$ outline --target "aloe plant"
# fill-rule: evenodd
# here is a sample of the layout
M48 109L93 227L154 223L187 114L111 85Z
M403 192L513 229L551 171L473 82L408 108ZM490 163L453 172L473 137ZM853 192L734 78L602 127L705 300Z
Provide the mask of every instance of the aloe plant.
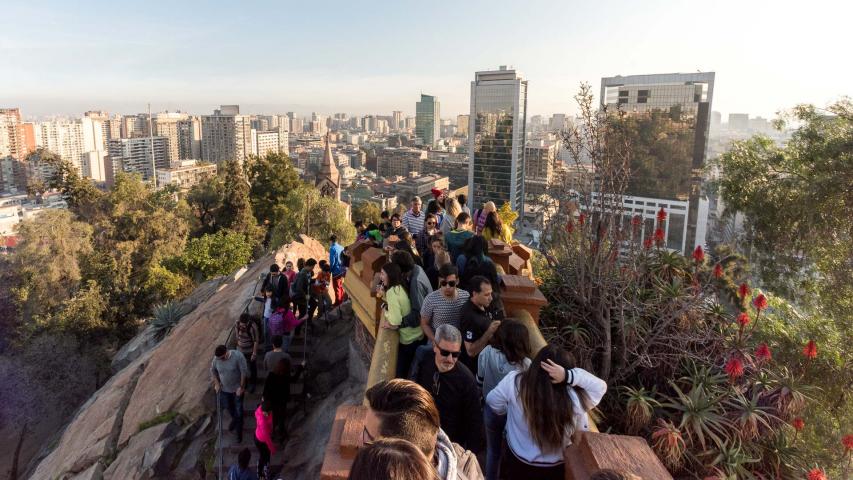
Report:
M653 409L661 405L654 397L654 392L647 390L642 387L636 389L629 387L624 387L625 395L627 397L626 410L627 415L626 422L626 426L629 432L633 434L637 433L648 425L652 419Z
M160 335L164 335L174 327L182 317L186 314L185 309L180 303L170 301L154 306L152 313L153 315L150 324Z
M668 397L669 401L661 406L674 412L680 419L679 430L685 431L693 444L698 443L702 449L706 449L710 439L715 445L720 446L730 439L728 433L733 427L732 422L725 417L722 404L725 393L719 394L711 393L702 388L693 388L686 393L673 382L669 383L677 395L674 397Z
M666 466L673 470L679 470L683 463L683 458L686 448L686 443L683 437L681 430L668 420L658 419L658 425L654 430L652 434L653 449Z
M755 392L750 398L738 393L726 403L734 417L734 422L739 428L741 438L745 441L749 441L757 437L759 432L760 427L770 431L772 422L779 419L770 412L770 408L760 404L761 398L760 392Z

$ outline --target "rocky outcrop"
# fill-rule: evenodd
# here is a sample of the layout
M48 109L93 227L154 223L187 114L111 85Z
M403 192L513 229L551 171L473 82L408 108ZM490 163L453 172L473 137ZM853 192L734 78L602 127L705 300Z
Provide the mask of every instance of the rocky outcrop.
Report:
M250 300L273 259L325 258L325 249L313 239L303 238L253 263L237 274L225 278L218 284L207 282L192 296L197 306L162 340L118 372L83 405L65 429L56 446L30 469L32 479L93 479L199 478L199 473L212 459L214 397L208 371L214 348L228 339L232 325L248 305L255 309L261 305Z

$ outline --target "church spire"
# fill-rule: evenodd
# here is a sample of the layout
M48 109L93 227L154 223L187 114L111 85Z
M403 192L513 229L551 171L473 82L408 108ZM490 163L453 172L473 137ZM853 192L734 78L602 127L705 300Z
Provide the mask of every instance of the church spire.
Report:
M329 133L327 132L325 139L325 150L320 170L317 176L316 183L317 188L319 188L322 195L331 197L340 200L340 174L338 170L331 150Z

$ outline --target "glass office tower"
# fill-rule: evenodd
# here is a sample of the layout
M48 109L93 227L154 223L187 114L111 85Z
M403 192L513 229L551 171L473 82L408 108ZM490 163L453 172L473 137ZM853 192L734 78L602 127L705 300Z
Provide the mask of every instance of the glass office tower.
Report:
M524 199L524 168L527 89L527 81L523 79L521 73L502 65L499 70L476 72L475 79L471 84L471 102L469 122L469 192L471 209L480 208L485 201L493 201L499 209L504 202L509 202L513 210L523 217Z
M600 101L610 114L619 111L625 112L634 152L631 164L631 177L624 201L626 215L639 215L645 222L644 237L653 233L655 212L663 207L669 214L666 229L666 247L689 254L698 245L704 246L708 220L708 201L701 191L710 124L711 107L715 74L711 72L621 76L602 78Z
M439 139L440 105L436 97L428 95L421 94L421 100L416 103L416 122L415 131L416 137L420 138L424 145L431 146L435 146Z

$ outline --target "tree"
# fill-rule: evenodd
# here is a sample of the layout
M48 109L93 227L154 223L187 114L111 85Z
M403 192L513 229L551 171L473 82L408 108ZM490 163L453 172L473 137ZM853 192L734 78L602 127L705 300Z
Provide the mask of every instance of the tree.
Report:
M377 225L381 223L381 211L378 206L374 202L365 201L352 207L352 218L357 221L361 220L367 225L372 223Z
M228 274L245 265L251 260L253 246L246 239L244 234L222 230L212 234L208 234L189 240L182 255L176 259L176 263L183 272L199 281L205 280L218 276Z
M273 221L275 206L284 199L289 192L297 188L302 183L289 157L282 153L269 153L263 157L254 157L250 159L248 178L251 184L250 195L252 209L258 224L263 224L266 220Z
M224 199L224 184L222 180L219 176L210 176L193 186L187 194L186 201L193 215L194 225L192 230L196 236L212 233L216 232L218 226L216 221L219 215Z
M249 194L250 188L242 167L235 159L225 162L223 170L223 179L224 185L222 206L219 211L217 222L218 228L227 229L244 234L249 241L259 243L261 233L252 211L252 207Z
M748 252L764 284L804 305L820 306L846 318L845 323L853 326L853 264L849 260L853 255L853 164L853 103L847 98L830 106L824 112L811 105L799 105L779 123L792 120L801 125L784 146L777 146L769 138L758 136L737 143L717 161L722 173L716 186L729 211L743 213L746 218L746 244L752 247Z
M303 185L288 193L283 202L276 207L274 218L275 227L273 228L271 246L275 248L294 240L300 233L308 235L324 242L333 234L337 235L339 243L346 245L352 243L355 239L355 230L347 215L345 204L331 198L320 196L319 191L311 185Z

